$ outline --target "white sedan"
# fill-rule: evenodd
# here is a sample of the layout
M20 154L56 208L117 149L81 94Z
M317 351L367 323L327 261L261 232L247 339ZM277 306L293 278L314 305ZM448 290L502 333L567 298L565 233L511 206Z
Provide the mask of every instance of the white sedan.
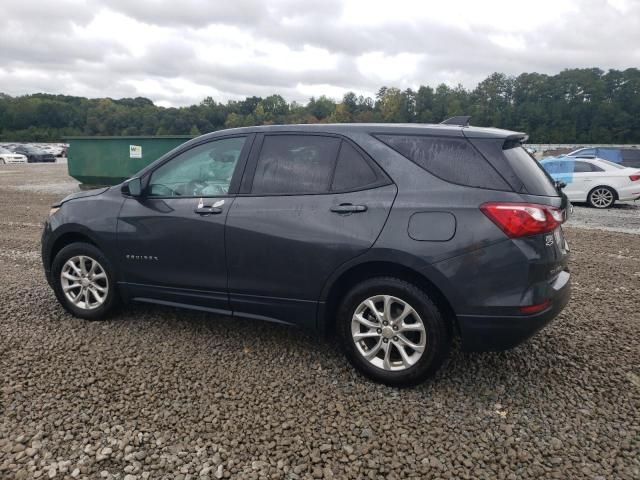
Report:
M586 202L591 206L597 208L609 208L618 200L623 201L636 200L640 198L640 170L636 168L628 168L601 158L585 159L575 159L567 157L545 159L540 162L543 167L551 176L554 180L566 183L563 191L572 202Z
M27 163L27 157L24 155L12 152L4 148L0 147L0 164L8 164L23 163Z

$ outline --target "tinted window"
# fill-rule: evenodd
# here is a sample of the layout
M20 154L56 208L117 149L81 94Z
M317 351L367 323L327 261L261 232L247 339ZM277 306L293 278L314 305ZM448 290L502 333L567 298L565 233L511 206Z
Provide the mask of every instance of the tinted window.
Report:
M401 154L432 174L446 181L468 186L504 190L511 190L507 184L494 169L473 147L466 139L431 137L427 136L379 135L377 138Z
M352 190L362 188L374 184L377 180L377 175L366 160L352 145L347 142L343 141L341 146L335 171L331 190L338 191Z
M574 173L582 173L603 171L604 170L594 165L590 164L586 162L578 161L576 161L574 165Z
M252 193L267 194L319 193L328 191L336 160L340 139L331 137L304 135L266 135L264 139L257 163L252 189Z
M245 142L245 137L230 138L218 140L194 147L180 154L154 171L151 177L149 188L149 196L214 196L227 194L235 168Z
M503 149L503 154L510 166L525 185L526 192L533 195L552 196L558 196L558 193L553 184L553 180L545 170L547 168L547 164L543 167L526 152L518 143L508 148ZM565 162L550 162L556 164L561 164ZM557 166L564 168L560 165Z

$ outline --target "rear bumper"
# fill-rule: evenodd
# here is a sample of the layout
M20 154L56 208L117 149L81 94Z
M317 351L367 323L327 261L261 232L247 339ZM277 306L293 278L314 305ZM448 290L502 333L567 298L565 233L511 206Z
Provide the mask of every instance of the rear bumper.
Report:
M546 310L532 315L497 316L477 315L458 315L458 322L460 329L462 341L462 348L467 351L501 351L510 349L520 344L532 336L553 320L567 304L570 298L570 284L568 272L564 272L566 276L554 291L554 295L550 299L552 303Z
M623 201L627 201L638 200L640 197L640 181L636 182L633 182L633 184L628 186L617 189L618 200Z

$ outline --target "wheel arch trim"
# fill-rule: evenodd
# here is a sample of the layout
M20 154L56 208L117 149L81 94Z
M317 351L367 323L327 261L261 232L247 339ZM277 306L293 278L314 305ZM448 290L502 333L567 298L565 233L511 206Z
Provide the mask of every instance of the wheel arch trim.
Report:
M318 331L324 334L329 333L333 328L334 320L332 316L337 309L340 300L351 285L365 278L370 273L374 276L395 276L416 283L428 293L435 297L436 304L444 310L443 314L448 317L456 331L458 327L454 305L458 302L458 295L444 275L421 259L400 251L385 249L371 250L340 266L326 281L319 299L316 320Z

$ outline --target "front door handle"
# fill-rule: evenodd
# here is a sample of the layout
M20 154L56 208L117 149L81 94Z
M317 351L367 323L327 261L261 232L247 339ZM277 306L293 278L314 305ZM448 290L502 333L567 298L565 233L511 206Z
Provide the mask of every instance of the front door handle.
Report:
M222 207L225 203L224 199L219 200L208 206L205 206L202 198L201 197L197 206L194 211L196 214L203 215L219 214L223 211Z
M205 215L218 214L222 213L223 209L220 207L208 206L204 206L200 207L200 206L193 211L196 213L200 215Z
M348 203L344 203L339 205L331 207L330 210L335 213L343 214L358 213L367 211L367 205L355 205Z

